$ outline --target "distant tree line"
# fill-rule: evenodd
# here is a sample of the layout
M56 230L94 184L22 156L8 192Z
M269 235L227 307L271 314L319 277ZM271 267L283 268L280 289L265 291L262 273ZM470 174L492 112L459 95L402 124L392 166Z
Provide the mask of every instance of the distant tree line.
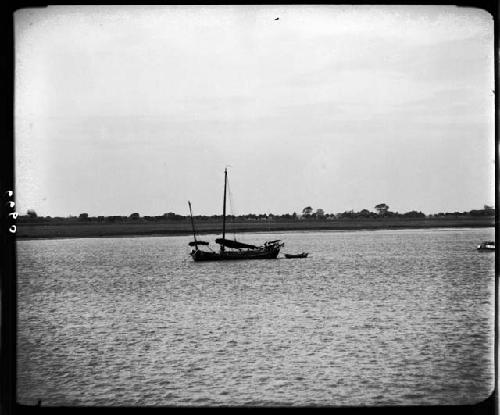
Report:
M17 216L20 222L32 223L49 222L62 222L69 223L76 222L83 223L87 222L102 223L120 223L129 222L127 223L154 221L152 222L173 221L171 220L180 221L190 218L187 216L178 215L172 212L166 213L160 216L142 216L138 213L132 213L128 216L120 216L116 215L108 216L91 216L87 213L80 213L79 216L73 216L71 215L67 217L53 216L38 216L33 209L29 209L26 215Z
M402 218L423 218L458 217L482 217L495 216L495 207L485 205L483 209L477 209L461 212L441 212L434 214L426 215L422 212L413 210L405 213L391 212L387 204L382 203L375 206L373 211L366 209L356 212L352 210L339 213L325 213L323 209L314 209L310 206L305 207L300 214L295 213L289 214L275 215L271 213L263 214L226 215L227 221L279 221L286 222L304 220L332 220ZM29 209L26 214L18 216L19 223L134 223L184 221L190 220L188 215L181 215L171 212L165 213L160 216L142 216L136 212L126 216L90 216L86 213L81 213L77 216L60 217L38 216L34 209ZM192 217L197 221L207 221L222 220L222 215L197 215Z

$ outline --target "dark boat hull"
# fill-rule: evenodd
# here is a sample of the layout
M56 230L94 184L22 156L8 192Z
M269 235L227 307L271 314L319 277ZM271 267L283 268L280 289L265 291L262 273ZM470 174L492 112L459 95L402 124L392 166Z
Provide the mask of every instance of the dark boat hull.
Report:
M197 262L202 261L215 261L238 260L268 259L276 259L280 251L279 247L274 249L253 251L227 251L223 253L209 252L205 251L197 250L191 253L192 258Z

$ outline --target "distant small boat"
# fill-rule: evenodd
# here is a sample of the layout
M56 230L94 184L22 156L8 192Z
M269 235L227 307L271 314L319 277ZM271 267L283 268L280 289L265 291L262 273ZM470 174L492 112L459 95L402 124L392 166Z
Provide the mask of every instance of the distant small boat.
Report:
M308 253L304 252L300 254L285 254L285 257L289 259L296 258L306 258L308 255Z
M493 241L486 241L484 242L483 242L477 246L477 250L484 251L494 251L495 249L495 242Z

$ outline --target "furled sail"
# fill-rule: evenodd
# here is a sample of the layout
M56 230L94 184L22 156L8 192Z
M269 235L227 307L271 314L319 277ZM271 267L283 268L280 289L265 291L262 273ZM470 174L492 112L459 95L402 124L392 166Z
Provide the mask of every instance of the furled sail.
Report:
M209 245L209 242L203 241L192 241L191 243L190 241L188 245L190 246L205 245Z
M257 246L243 243L234 240L230 240L221 238L217 238L215 242L220 245L222 245L229 248L237 248L235 249L246 248L254 249L258 248Z

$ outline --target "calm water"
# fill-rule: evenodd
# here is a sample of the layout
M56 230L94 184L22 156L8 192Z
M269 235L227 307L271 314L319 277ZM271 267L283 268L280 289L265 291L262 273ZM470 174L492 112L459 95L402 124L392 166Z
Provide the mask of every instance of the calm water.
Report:
M469 404L485 399L494 388L494 254L475 251L477 242L494 238L494 229L482 229L464 229L242 234L240 240L254 243L280 238L286 242L282 253L310 252L310 258L216 263L195 263L188 257L190 237L113 238L18 241L18 402L31 405L41 398L43 405L356 405ZM214 242L215 234L202 238Z

